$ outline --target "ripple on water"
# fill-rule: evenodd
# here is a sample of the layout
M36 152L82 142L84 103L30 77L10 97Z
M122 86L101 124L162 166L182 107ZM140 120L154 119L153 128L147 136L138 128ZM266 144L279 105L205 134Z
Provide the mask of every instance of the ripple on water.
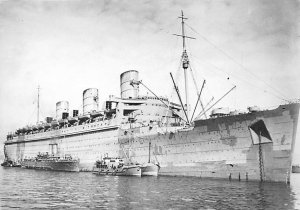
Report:
M292 182L290 186L284 184L268 183L246 182L211 180L189 177L124 177L96 176L90 173L71 173L28 170L16 168L10 168L8 169L0 168L1 182L0 196L1 200L1 208L46 209L66 209L83 208L92 209L98 208L121 209L181 209L185 208L208 209L290 209L300 208L300 176L297 176Z

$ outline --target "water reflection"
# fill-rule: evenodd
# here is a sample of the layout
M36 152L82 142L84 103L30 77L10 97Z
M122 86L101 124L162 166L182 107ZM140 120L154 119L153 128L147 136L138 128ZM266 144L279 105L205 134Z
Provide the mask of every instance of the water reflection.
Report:
M20 208L27 209L32 208L43 209L72 209L77 208L96 209L100 208L119 209L164 209L168 208L177 209L189 208L206 209L292 209L299 208L300 196L300 178L299 174L293 175L291 185L272 183L247 182L211 180L189 177L129 177L99 176L89 173L71 173L44 171L29 170L16 168L10 168L6 169L0 168L1 180L1 187L0 192L2 209L11 208Z
M300 209L300 173L296 174L292 174L290 188L291 186L291 193L294 198L294 208L296 209Z

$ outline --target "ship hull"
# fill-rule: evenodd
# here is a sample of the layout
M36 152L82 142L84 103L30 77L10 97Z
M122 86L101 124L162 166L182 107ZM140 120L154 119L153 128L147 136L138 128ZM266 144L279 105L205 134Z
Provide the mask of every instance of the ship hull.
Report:
M142 174L140 175L145 176L158 176L159 171L160 167L159 165L151 163L147 163L145 164L144 164L141 166Z
M151 157L161 164L159 174L175 176L191 176L243 180L257 180L283 182L289 182L291 170L291 163L296 136L299 108L299 104L280 105L277 109L243 114L196 121L194 126L187 129L179 127L141 126L133 124L127 127L117 126L111 122L110 127L91 123L91 127L81 126L62 129L51 133L29 135L25 137L19 137L14 141L5 141L5 155L8 160L17 161L26 157L33 157L39 152L49 151L49 144L58 144L62 152L80 158L80 170L92 170L95 161L107 155L112 156L128 157L141 164L148 162L149 141L153 147ZM262 120L271 136L271 140L258 145L249 128L256 120Z

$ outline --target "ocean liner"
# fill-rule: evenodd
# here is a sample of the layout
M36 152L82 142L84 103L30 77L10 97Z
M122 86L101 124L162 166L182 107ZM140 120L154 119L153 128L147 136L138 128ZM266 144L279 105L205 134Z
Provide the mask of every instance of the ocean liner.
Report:
M120 79L121 97L110 96L105 102L105 110L98 110L98 90L94 88L87 89L83 93L83 113L78 115L78 110L74 110L69 117L69 102L61 101L56 104L56 119L49 118L33 126L26 126L7 136L4 146L4 152L7 161L19 162L25 159L34 157L39 153L45 153L51 150L54 155L61 154L67 154L80 159L79 169L83 171L91 171L95 161L107 156L112 157L128 158L141 164L148 162L149 145L151 144L151 162L160 164L160 175L209 177L236 180L248 180L289 182L291 172L293 151L295 143L299 109L299 103L291 103L279 106L271 110L260 110L256 107L249 107L248 112L230 111L226 109L213 109L209 119L195 118L188 106L188 96L186 88L186 104L181 98L176 84L173 79L174 86L180 102L175 103L164 97L159 97L139 80L139 72L135 70L130 70L121 74ZM185 47L185 42L188 37L184 34L184 24L185 18L181 14L182 34L177 35L183 37L183 51L181 63L185 78L189 67L189 59ZM141 96L138 91L142 85L154 95ZM200 116L211 110L214 106L202 109ZM201 100L201 89L198 93L197 105Z

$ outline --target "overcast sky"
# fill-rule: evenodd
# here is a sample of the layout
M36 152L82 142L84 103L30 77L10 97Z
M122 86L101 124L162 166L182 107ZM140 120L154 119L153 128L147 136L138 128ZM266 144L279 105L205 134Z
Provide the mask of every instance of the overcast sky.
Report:
M98 88L101 104L110 94L120 96L119 76L123 71L134 69L140 71L140 79L157 94L170 97L172 90L172 83L169 72L177 74L179 85L184 73L178 70L182 47L182 40L172 34L181 32L179 17L182 9L186 17L188 17L186 31L188 35L196 38L196 40L188 40L187 47L192 68L199 89L204 78L207 80L203 95L204 105L213 96L217 99L233 86L238 87L216 106L225 106L245 110L248 106L275 107L287 100L300 98L300 73L299 44L300 28L299 1L287 0L250 0L238 1L226 0L144 1L140 0L116 1L91 1L87 0L77 1L0 1L0 134L3 140L7 133L27 124L35 124L36 118L37 86L41 86L40 94L41 118L55 115L55 103L62 100L70 101L70 109L82 109L82 91L87 88ZM194 89L192 78L189 77L190 89ZM191 90L191 97L195 99L195 91ZM146 95L146 91L141 88L141 93Z

